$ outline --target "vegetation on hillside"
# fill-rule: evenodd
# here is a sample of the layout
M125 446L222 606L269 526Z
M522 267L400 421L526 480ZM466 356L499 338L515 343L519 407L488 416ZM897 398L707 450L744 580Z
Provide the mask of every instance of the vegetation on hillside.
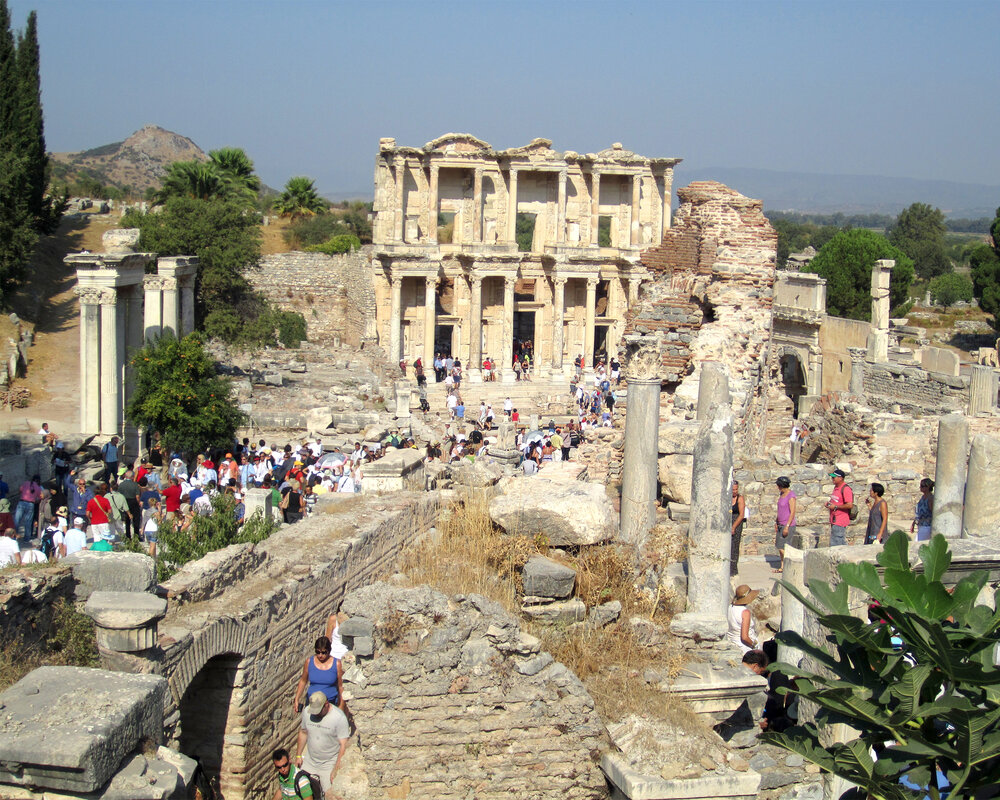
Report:
M981 243L970 250L969 257L975 297L979 301L980 309L994 316L992 322L995 329L1000 330L1000 208L998 208L994 219L990 226L991 244Z
M894 259L897 263L892 272L890 287L891 304L897 316L903 309L914 276L913 261L902 251L893 245L882 235L868 229L849 229L837 233L822 247L816 256L804 269L827 280L827 310L830 315L862 320L871 320L871 272L877 259Z
M26 28L15 39L6 0L0 0L0 305L24 280L28 262L39 234L54 232L66 207L66 197L55 198L48 192L48 157L46 153L40 91L39 55L36 14L32 11L28 17Z
M321 198L315 188L314 181L306 176L297 176L289 179L280 195L275 200L273 204L274 209L282 216L297 219L304 217L310 217L329 210L329 203Z
M353 201L330 207L328 211L311 215L301 215L294 219L283 234L286 243L290 248L307 250L315 246L325 246L338 236L354 236L360 244L367 244L372 242L372 229L369 215L372 210L372 202ZM334 252L347 252L341 249ZM320 252L328 252L325 248Z
M946 253L945 236L947 229L943 212L927 204L917 202L903 210L887 231L887 239L913 260L915 272L921 279L928 280L952 271L954 267Z

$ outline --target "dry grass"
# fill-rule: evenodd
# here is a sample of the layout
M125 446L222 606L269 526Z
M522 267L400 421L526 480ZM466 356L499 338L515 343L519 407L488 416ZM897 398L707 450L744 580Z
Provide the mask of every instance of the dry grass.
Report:
M99 661L92 621L78 611L72 603L60 599L54 606L52 623L46 638L34 643L25 643L22 639L5 636L0 640L0 691L4 690L38 667L49 665L84 666L97 666Z
M494 528L488 513L486 497L477 497L460 506L442 511L437 524L437 535L407 553L399 568L413 585L427 584L448 594L482 594L520 617L521 569L533 553L542 553L578 570L575 594L590 607L617 599L623 605L620 622L600 629L581 624L567 626L524 623L526 629L541 640L543 649L574 672L584 683L594 699L597 710L605 720L616 721L629 714L644 714L690 726L698 721L685 705L645 682L644 671L654 668L661 676L676 675L685 660L682 652L669 644L650 647L641 643L627 619L638 614L662 624L669 622L671 595L666 591L653 594L636 589L634 569L627 554L612 546L587 547L576 557L550 551L543 539L503 534Z

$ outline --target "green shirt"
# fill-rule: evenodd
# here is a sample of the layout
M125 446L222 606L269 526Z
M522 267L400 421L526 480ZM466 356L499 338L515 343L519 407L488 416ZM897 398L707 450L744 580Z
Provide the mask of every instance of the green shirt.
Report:
M88 549L92 551L113 551L113 546L110 541L102 539L102 540L93 543Z
M313 798L311 786L303 773L297 792L295 783L296 777L301 771L298 767L292 764L289 770L288 776L284 778L278 772L278 779L282 797L297 798Z

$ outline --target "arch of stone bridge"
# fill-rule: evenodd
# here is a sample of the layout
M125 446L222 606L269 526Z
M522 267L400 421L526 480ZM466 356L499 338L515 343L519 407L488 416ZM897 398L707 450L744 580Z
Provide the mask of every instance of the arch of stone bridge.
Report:
M235 654L241 657L247 653L250 648L251 634L247 625L231 618L221 618L206 629L197 632L191 646L187 648L180 660L168 673L168 683L174 702L179 705L190 684L210 659L223 654Z

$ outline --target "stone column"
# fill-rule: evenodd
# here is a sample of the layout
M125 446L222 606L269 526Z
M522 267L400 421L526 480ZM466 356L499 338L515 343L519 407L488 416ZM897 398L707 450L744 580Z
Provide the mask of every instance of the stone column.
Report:
M180 336L182 337L187 335L194 331L195 325L195 295L194 291L195 287L195 279L192 277L182 282L180 289L181 308L180 327Z
M688 586L687 611L676 617L671 624L671 631L677 635L713 641L721 640L728 630L727 611L730 600L731 510L731 488L733 476L733 425L731 412L723 397L717 397L713 415L703 421L695 442L693 457L692 488L688 543Z
M648 344L629 346L624 366L628 387L628 410L626 421L620 512L620 533L622 540L633 546L637 554L644 545L655 522L658 446L659 411L661 380L659 376L660 356L658 340Z
M888 361L888 338L890 303L890 282L892 270L896 261L889 259L876 260L872 270L871 281L871 328L868 336L867 351L867 360L874 363L884 363Z
M628 308L632 309L638 301L639 290L641 283L641 278L635 277L628 277Z
M269 490L259 489L248 489L245 494L244 502L245 504L245 519L249 520L259 511L265 520L272 518L272 495Z
M91 288L77 288L80 305L80 426L81 432L87 434L100 432L101 426L100 407L101 389L100 356L100 317L99 304L101 296L100 290Z
M791 593L787 588L781 587L781 606L780 631L785 632L790 630L804 636L804 607ZM804 551L785 545L783 580L795 586L804 594L808 594L804 574ZM778 660L798 666L802 659L802 653L798 650L782 644L778 644Z
M144 317L145 339L148 342L160 336L162 331L162 298L163 278L153 275L144 277L143 287L145 296L144 301Z
M591 244L598 247L599 239L598 233L599 225L599 219L600 173L592 173L591 217Z
M395 416L400 419L409 419L411 415L410 405L412 388L407 381L398 381L395 386Z
M427 276L425 280L425 310L423 358L425 370L431 369L434 356L434 351L436 320L436 296L439 280L437 276Z
M557 212L556 243L560 244L565 242L566 218L567 190L567 172L563 170L558 173L558 191Z
M482 242L483 238L482 221L483 221L482 196L482 187L483 171L481 167L477 167L474 172L474 179L473 202L475 210L473 220L473 242Z
M513 355L513 326L514 304L514 289L516 281L515 277L504 277L504 308L502 342L502 354L499 362L502 368L502 383L512 383L515 379L514 372L511 367Z
M598 282L598 278L587 278L587 283L584 345L585 367L592 368L594 364L594 343L596 308L596 290Z
M405 170L405 161L402 156L396 156L394 161L395 193L394 224L393 241L398 242L403 242L404 224L404 192Z
M666 168L663 173L664 187L661 238L671 226L671 212L672 190L673 168Z
M511 167L509 175L508 204L508 233L507 238L508 244L512 244L516 246L516 227L518 170Z
M640 240L640 208L641 186L641 175L636 174L632 178L632 195L630 221L630 244L633 246L638 245Z
M429 221L426 241L431 244L437 244L437 240L439 169L438 165L431 165L430 170L428 200L428 217Z
M127 298L124 357L125 361L124 388L123 407L127 407L132 398L135 386L133 369L129 363L133 355L144 343L144 317L143 313L144 295L144 287L141 283L129 287ZM128 453L134 455L141 451L137 428L125 419L124 435Z
M163 290L162 295L162 332L169 331L176 337L180 328L179 321L178 294L177 280L174 278L163 278L162 281Z
M470 355L468 370L470 374L481 374L483 360L482 345L482 277L473 274L470 281Z
M101 327L100 344L101 348L100 363L101 392L100 403L100 433L111 436L120 433L121 421L121 374L123 359L124 330L119 326L119 316L117 291L112 288L101 289L100 303Z
M968 412L970 416L986 412L991 412L996 406L998 387L997 371L992 367L985 365L972 365L971 370L969 392Z
M731 401L727 369L722 363L713 361L704 361L701 366L699 376L699 387L696 414L696 419L703 420L711 418L716 407L720 405L725 408L729 408Z
M989 536L995 535L1000 529L1000 442L997 438L984 434L980 434L973 437L968 464L968 474L964 495L964 512L962 520L962 538Z
M565 293L566 278L557 276L553 279L554 292L553 308L554 312L553 327L553 337L552 368L555 373L561 374L563 369L564 331Z
M848 350L851 360L851 368L849 390L851 394L860 397L864 397L864 380L865 358L867 352L866 348L854 347L849 347Z
M968 422L963 414L948 414L939 420L936 460L934 500L932 522L932 535L941 534L947 537L960 537L962 530L963 506L967 469L968 437Z
M389 324L389 352L390 362L397 366L402 357L401 304L401 293L402 277L397 275L391 275L391 304Z

